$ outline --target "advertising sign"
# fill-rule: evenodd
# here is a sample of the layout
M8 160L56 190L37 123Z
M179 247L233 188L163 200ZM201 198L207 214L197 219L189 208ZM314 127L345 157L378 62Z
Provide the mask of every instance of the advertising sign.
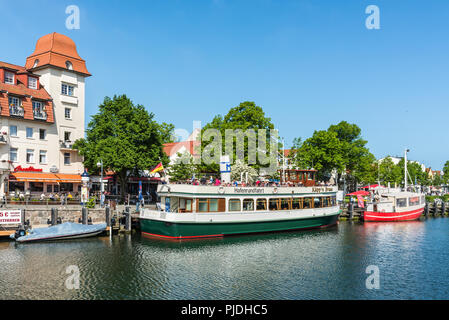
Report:
M22 222L22 218L21 211L20 209L18 210L0 210L0 224L21 224Z

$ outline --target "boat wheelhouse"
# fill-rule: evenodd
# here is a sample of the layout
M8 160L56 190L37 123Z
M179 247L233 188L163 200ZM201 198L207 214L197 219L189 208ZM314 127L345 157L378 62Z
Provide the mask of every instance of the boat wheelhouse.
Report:
M175 239L206 237L218 237L230 235L282 231L323 227L336 224L340 210L336 200L337 187L273 187L242 187L177 184L158 185L158 194L161 200L156 210L142 209L140 213L141 230L143 235Z

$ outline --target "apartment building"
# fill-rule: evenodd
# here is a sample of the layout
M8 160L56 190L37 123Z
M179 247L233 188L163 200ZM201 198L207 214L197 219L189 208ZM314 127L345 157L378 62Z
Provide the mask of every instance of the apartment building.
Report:
M26 58L24 67L0 61L0 198L3 194L24 193L80 192L81 174L84 170L82 163L82 157L71 147L77 139L84 137L85 105L85 79L91 75L86 68L86 62L78 54L75 43L67 36L57 33L51 33L38 39L34 52Z

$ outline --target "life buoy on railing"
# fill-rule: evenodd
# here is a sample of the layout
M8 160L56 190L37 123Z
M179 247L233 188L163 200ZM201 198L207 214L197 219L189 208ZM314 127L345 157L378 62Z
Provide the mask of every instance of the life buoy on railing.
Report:
M273 190L273 194L274 192L276 194L278 191L277 187L276 186Z
M218 193L223 194L225 191L223 186L221 186L220 188L219 186Z

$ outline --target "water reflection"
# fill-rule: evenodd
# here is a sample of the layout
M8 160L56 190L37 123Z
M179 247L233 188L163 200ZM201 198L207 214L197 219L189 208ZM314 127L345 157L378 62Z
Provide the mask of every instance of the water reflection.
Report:
M342 222L337 226L327 229L182 241L169 241L142 237L138 234L47 243L17 244L10 242L0 242L0 260L3 266L0 278L3 299L385 299L411 299L430 298L447 299L449 282L444 275L448 258L446 249L449 244L449 219L443 218L415 222L373 223ZM377 290L366 290L365 282L367 275L365 271L368 265L378 265L381 277L381 288ZM80 290L70 290L65 287L66 268L71 265L77 265L80 271Z

